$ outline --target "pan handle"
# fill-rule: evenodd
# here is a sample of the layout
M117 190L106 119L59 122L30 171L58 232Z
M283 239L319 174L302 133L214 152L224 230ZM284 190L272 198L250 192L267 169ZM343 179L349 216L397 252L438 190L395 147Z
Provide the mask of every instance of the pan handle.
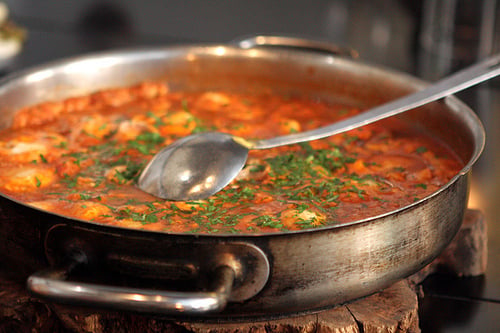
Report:
M359 54L356 50L345 47L340 47L328 41L316 40L298 37L288 36L260 35L253 36L248 36L239 38L231 41L231 43L241 48L246 49L263 46L265 46L295 48L329 53L341 56L344 56L352 58L358 58Z
M213 270L213 286L211 291L201 292L177 292L112 286L78 282L67 280L71 272L77 267L86 263L85 255L83 254L71 263L61 268L53 268L35 273L28 278L27 283L28 290L37 296L58 302L105 307L115 309L151 312L155 312L163 314L182 315L198 315L221 311L226 305L229 299L235 279L235 272L233 268L226 265L222 265Z

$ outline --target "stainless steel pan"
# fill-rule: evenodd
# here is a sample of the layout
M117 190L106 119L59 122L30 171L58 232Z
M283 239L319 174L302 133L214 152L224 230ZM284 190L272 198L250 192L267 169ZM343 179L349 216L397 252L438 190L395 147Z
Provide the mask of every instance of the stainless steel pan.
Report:
M485 138L481 123L470 109L453 96L401 116L446 142L466 162L463 170L437 192L406 207L383 215L347 224L305 231L254 235L192 235L160 233L105 226L86 221L71 219L31 208L3 196L0 204L4 214L21 225L14 232L29 234L34 243L23 242L26 252L42 258L27 266L35 272L28 279L28 288L34 295L56 301L177 316L235 320L243 318L259 318L311 311L340 304L375 292L421 269L441 252L452 239L459 228L466 208L471 167L482 151ZM408 75L372 66L324 52L259 47L249 42L240 44L249 48L226 45L191 45L102 53L57 62L8 77L0 83L0 121L6 127L16 110L24 106L49 100L57 100L106 88L131 85L146 80L167 81L172 89L194 90L207 89L228 89L238 91L271 90L280 93L293 93L338 101L363 108L376 105L422 87L424 83ZM153 281L144 288L115 283L123 277ZM105 271L114 277L112 286L95 278ZM13 232L13 227L3 222L0 232ZM2 252L9 252L7 245L0 245ZM193 287L187 291L184 282Z

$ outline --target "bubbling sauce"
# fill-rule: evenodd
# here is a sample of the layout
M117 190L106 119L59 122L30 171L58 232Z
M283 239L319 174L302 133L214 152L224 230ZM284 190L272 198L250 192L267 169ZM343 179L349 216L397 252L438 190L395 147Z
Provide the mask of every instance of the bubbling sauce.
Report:
M391 118L328 138L307 143L250 152L247 164L236 179L223 190L205 200L179 202L160 199L138 190L136 183L140 172L156 152L176 140L193 133L216 130L247 138L265 138L313 129L359 113L358 109L311 99L270 94L244 94L219 91L191 92L170 92L166 84L144 83L133 87L106 90L57 102L48 102L23 109L16 113L11 127L0 132L0 190L10 197L38 208L65 216L107 225L172 233L268 233L316 228L349 222L383 214L408 205L435 192L459 172L464 165L451 150L442 143L401 120Z

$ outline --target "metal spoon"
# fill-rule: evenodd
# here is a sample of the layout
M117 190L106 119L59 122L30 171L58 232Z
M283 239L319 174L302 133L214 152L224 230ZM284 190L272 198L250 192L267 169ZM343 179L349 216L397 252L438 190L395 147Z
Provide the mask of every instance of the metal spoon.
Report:
M228 134L216 132L210 132L191 135L177 141L157 153L142 172L138 182L139 188L158 197L171 200L194 200L206 198L218 192L232 181L238 174L244 166L250 149L264 149L319 139L346 131L389 117L434 101L495 77L500 74L500 55L496 55L468 68L458 72L429 86L425 89L398 99L336 123L309 131L262 140L248 140Z

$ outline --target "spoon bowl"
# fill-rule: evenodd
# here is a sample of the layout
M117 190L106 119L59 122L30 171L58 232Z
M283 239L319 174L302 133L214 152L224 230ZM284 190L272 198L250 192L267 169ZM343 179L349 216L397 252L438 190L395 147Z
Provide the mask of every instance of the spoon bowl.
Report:
M232 181L238 174L244 166L250 149L264 149L320 139L353 129L415 108L447 96L500 75L500 55L496 55L456 73L433 84L422 90L395 100L339 122L312 130L263 140L252 141L222 133L214 132L202 133L188 136L161 150L150 162L142 172L138 182L139 188L158 197L171 200L193 200L204 199L218 192Z
M205 198L219 191L231 182L238 174L245 165L248 154L248 148L241 144L236 142L231 135L217 132L206 132L188 136L175 142L162 150L152 159L143 171L138 181L139 187L144 191L159 197L172 200L195 200Z

